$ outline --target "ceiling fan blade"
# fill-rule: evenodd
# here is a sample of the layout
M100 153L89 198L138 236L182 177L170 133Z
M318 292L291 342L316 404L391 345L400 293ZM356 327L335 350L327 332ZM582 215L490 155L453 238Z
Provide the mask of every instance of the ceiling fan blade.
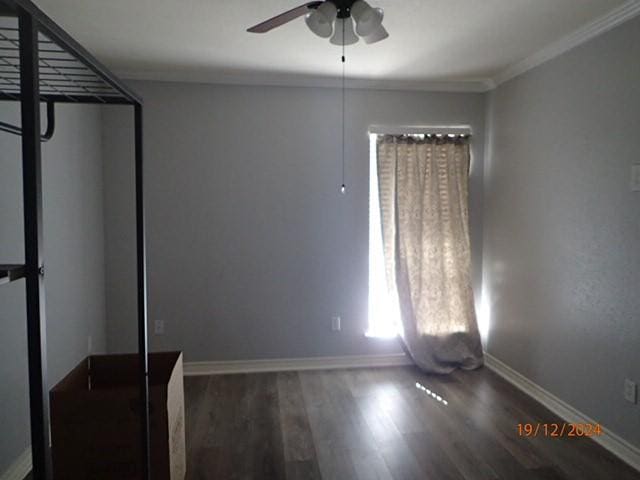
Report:
M258 33L265 33L271 30L297 18L309 12L309 10L317 8L321 4L324 2L320 1L312 1L290 10L283 13L258 24L248 29L247 32Z

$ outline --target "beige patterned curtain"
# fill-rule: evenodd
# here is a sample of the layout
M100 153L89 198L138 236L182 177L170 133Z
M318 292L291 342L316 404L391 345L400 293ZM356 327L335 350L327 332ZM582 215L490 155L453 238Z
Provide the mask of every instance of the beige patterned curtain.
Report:
M397 293L403 329L402 336L406 348L417 365L427 372L447 373L457 368L472 369L482 365L482 348L475 314L470 272L471 267L470 244L468 229L468 182L470 157L468 138L400 136L378 136L377 145L378 172L384 253L387 281L391 293Z

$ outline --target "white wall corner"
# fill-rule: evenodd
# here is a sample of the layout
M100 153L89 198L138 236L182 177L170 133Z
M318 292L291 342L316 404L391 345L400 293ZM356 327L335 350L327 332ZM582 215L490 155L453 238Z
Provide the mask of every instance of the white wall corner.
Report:
M351 356L278 359L227 361L195 362L184 362L184 374L187 376L271 372L305 370L320 370L337 369L383 367L412 365L414 363L403 353L398 354Z
M488 92L496 88L497 84L494 78L487 78L483 80L484 90L484 92Z
M583 26L571 33L548 45L535 53L520 61L512 64L494 77L492 81L495 87L532 69L608 31L640 14L640 0L630 0L612 10L603 16Z
M9 467L5 472L0 475L0 480L22 480L32 471L32 456L31 449L29 446Z
M485 351L485 365L490 369L529 396L536 400L568 423L600 423L568 404L490 354ZM595 442L632 467L640 472L640 448L631 444L604 426L602 435L591 437Z

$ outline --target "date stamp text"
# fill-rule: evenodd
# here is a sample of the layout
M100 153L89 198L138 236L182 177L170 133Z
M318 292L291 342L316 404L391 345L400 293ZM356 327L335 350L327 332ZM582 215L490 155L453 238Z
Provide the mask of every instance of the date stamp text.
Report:
M554 438L567 437L590 437L602 435L603 431L601 425L594 423L523 423L517 425L518 435L522 437L550 437Z

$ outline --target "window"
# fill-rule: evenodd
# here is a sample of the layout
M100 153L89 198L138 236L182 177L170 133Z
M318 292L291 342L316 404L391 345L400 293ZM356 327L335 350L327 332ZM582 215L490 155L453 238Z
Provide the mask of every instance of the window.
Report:
M388 338L397 336L401 331L401 326L399 308L397 296L388 291L386 279L379 197L377 169L377 157L376 134L370 134L370 172L369 177L370 181L369 198L369 280L368 299L368 330L366 335L370 337L377 337Z

